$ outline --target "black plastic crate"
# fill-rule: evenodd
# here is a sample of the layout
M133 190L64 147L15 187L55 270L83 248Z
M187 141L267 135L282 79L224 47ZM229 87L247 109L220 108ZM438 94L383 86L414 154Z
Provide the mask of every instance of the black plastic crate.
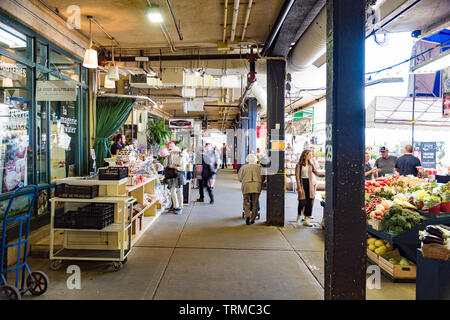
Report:
M128 177L128 167L110 167L106 168L100 168L99 171L99 180L120 180L124 178Z
M78 211L69 211L65 213L61 212L55 213L54 220L54 228L64 228L75 229L77 228L78 220Z
M114 204L104 203L95 203L81 209L78 216L77 223L77 229L95 229L100 230L108 226L114 222Z
M71 198L90 199L98 197L99 191L99 185L89 186L82 186L66 184L58 184L55 188L55 196L62 198Z

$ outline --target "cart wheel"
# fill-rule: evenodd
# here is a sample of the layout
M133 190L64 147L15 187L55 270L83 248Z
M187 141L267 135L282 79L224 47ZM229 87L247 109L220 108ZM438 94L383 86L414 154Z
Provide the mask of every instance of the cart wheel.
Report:
M115 261L112 263L113 271L119 271L122 267L122 262Z
M62 260L52 260L50 264L50 268L55 271L59 270L60 269L62 264Z
M0 300L21 300L21 296L19 290L16 288L10 285L5 285L0 287Z
M27 287L31 294L36 296L41 295L47 291L49 281L47 275L44 273L40 271L36 271L31 273L32 274L27 277Z

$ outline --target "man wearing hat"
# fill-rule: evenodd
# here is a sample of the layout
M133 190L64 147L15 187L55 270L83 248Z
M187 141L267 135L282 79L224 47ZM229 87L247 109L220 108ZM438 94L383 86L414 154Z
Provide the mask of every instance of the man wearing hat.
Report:
M390 174L394 174L395 162L396 164L397 157L389 155L389 151L386 147L382 146L379 151L381 156L381 157L376 160L374 167L378 169L375 171L378 175L378 177L383 177L386 175Z

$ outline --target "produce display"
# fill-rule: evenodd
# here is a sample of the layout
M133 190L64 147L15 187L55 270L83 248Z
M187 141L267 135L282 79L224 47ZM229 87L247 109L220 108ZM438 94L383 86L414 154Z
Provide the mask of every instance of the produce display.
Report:
M392 244L384 240L379 239L375 237L369 237L367 240L367 248L375 253L375 254L380 255L385 254L385 253L393 250L394 248Z
M397 233L401 233L412 228L421 223L422 219L421 215L415 211L398 205L393 205L389 211L385 212L381 221L381 225L384 230L391 232Z
M419 231L419 238L421 242L422 253L424 257L434 259L446 260L450 260L450 228L443 225L428 225L424 231Z

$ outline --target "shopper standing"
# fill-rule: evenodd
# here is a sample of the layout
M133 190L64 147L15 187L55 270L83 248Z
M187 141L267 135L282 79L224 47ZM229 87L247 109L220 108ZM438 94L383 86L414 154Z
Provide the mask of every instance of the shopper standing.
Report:
M298 191L298 214L297 221L299 224L303 208L305 208L304 214L305 218L303 225L310 227L311 225L308 221L312 214L313 204L313 200L315 196L314 188L313 183L313 174L317 175L318 177L322 177L326 176L322 173L319 173L314 167L311 162L311 150L304 150L301 155L300 159L296 167L296 179Z
M214 190L216 174L219 167L219 161L220 163L219 155L216 149L212 147L210 143L206 143L205 146L205 152L204 157L203 157L205 161L209 166L208 168L202 168L205 170L210 172L210 176L208 179L207 183L211 190Z
M222 150L222 169L225 168L227 168L227 147L225 143L223 143Z
M262 167L257 164L257 157L253 154L249 154L246 160L248 164L241 167L238 173L239 180L242 184L241 188L243 196L243 205L245 213L246 221L247 225L253 224L255 220L258 213L258 202L262 187L262 180L261 171ZM252 214L250 218L250 201L252 201Z
M407 175L422 176L423 172L421 166L421 162L418 158L413 155L413 145L407 145L404 150L404 154L398 158L395 164L395 170L401 175L405 176Z
M381 147L379 151L381 155L381 157L377 159L375 163L376 171L378 177L383 177L388 174L392 174L394 173L394 169L397 158L397 157L389 155L389 151L385 146Z
M180 150L176 145L171 145L169 150L170 154L167 160L167 167L173 170L166 170L164 174L171 174L167 179L168 184L171 194L173 210L174 210L176 214L182 214L183 204L183 187L186 182L186 157L182 155Z
M369 162L370 158L370 156L368 152L366 152L365 155L365 178L366 180L370 180L373 179L374 175L375 171L376 173L376 168L372 168Z

